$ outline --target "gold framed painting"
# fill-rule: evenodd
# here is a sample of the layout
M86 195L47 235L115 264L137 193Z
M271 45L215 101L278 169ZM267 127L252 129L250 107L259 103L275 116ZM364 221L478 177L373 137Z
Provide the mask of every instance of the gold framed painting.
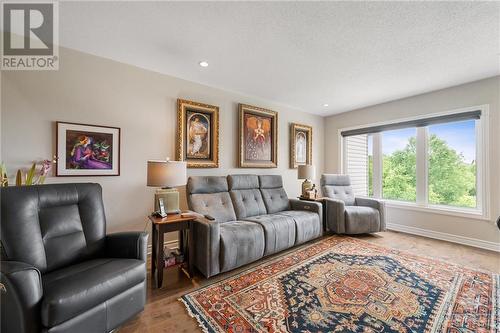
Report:
M300 165L308 165L312 164L312 127L307 125L300 124L294 123L290 123L290 168L296 168Z
M211 105L180 99L177 99L177 104L178 108L177 113L177 129L176 152L176 160L181 161L186 161L188 168L219 168L219 107Z
M239 104L239 152L238 165L242 168L273 168L277 167L278 136L278 113L274 111L244 104Z

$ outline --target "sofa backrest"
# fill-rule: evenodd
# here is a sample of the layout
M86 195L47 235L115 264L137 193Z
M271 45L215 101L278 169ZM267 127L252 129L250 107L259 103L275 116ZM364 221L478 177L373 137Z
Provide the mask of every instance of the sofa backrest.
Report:
M187 189L187 196L189 209L204 215L206 214L210 215L220 222L224 222L236 220L236 215L234 209L228 190L227 178L224 176L193 176L188 178Z
M4 252L8 260L18 261L27 263L37 268L44 273L99 255L104 248L106 224L104 209L102 199L102 190L99 184L83 183L79 184L54 184L34 186L7 187L0 190L1 202L1 240Z
M283 183L281 175L260 175L259 178L259 184L265 206L269 214L287 210L289 209L289 200L286 192L283 187Z
M355 205L355 196L351 185L351 181L349 175L331 174L323 174L320 181L322 190L323 196L344 201L345 205L350 206Z
M268 214L259 188L259 179L257 175L230 175L226 178L228 179L229 191L233 204L237 218L240 219L254 216Z

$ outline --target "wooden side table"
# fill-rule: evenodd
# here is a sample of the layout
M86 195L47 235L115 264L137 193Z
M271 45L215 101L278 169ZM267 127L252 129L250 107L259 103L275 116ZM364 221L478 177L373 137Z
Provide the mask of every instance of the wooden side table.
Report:
M152 247L151 272L153 279L156 275L156 287L159 288L162 286L163 278L163 270L165 266L164 257L164 234L167 232L179 231L179 248L184 253L185 262L187 259L187 273L190 278L193 276L193 258L194 252L192 232L192 223L197 218L193 216L183 217L179 214L170 214L164 218L152 216L152 215L148 217L152 223ZM184 231L187 231L187 256L186 253L186 247L184 243Z

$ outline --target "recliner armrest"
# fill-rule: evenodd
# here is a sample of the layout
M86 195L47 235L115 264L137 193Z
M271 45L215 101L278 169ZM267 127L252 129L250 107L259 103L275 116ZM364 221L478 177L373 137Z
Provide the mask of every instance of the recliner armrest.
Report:
M147 250L148 234L144 232L121 232L119 233L108 234L105 241L106 245L106 249L105 256L117 258L139 259L145 262L147 257Z
M308 201L301 200L297 199L289 199L291 209L294 210L302 210L309 211L317 213L320 217L320 221L323 221L323 206L320 202Z
M207 278L217 274L220 272L219 258L220 248L220 223L215 220L209 220L202 216L198 216L193 222L192 239L196 245L195 247L194 260L195 265Z
M356 197L355 199L355 203L357 206L361 206L370 207L378 210L380 215L380 231L385 231L386 229L385 208L385 201L370 198L366 198Z
M345 205L344 201L336 199L330 198L323 198L323 202L325 206L326 221L327 229L332 232L339 233L345 233Z
M310 211L318 214L319 216L320 221L322 225L323 231L325 228L325 223L323 213L323 207L322 203L313 201L307 201L296 199L289 199L291 209L294 210L299 210Z
M25 333L38 332L41 330L40 304L43 294L43 290L40 271L36 268L28 264L22 262L8 261L0 261L0 278L1 288L0 292L1 311L1 332L21 332Z

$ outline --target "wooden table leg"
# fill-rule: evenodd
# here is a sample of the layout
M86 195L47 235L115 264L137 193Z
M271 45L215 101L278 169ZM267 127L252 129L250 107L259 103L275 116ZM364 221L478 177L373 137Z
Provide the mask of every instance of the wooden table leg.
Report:
M185 249L184 238L185 234L184 230L179 230L179 250L181 253L185 253Z
M152 239L152 246L151 265L151 277L154 281L155 277L156 259L157 256L156 255L157 250L156 245L156 228L154 223L152 223L151 235Z
M157 269L156 274L156 278L157 288L161 288L162 284L164 267L164 233L161 227L162 226L159 226L157 232L157 251L156 265Z
M188 241L188 273L190 278L193 278L194 252L193 228L193 224L194 224L191 220L189 223L188 236L187 243Z

